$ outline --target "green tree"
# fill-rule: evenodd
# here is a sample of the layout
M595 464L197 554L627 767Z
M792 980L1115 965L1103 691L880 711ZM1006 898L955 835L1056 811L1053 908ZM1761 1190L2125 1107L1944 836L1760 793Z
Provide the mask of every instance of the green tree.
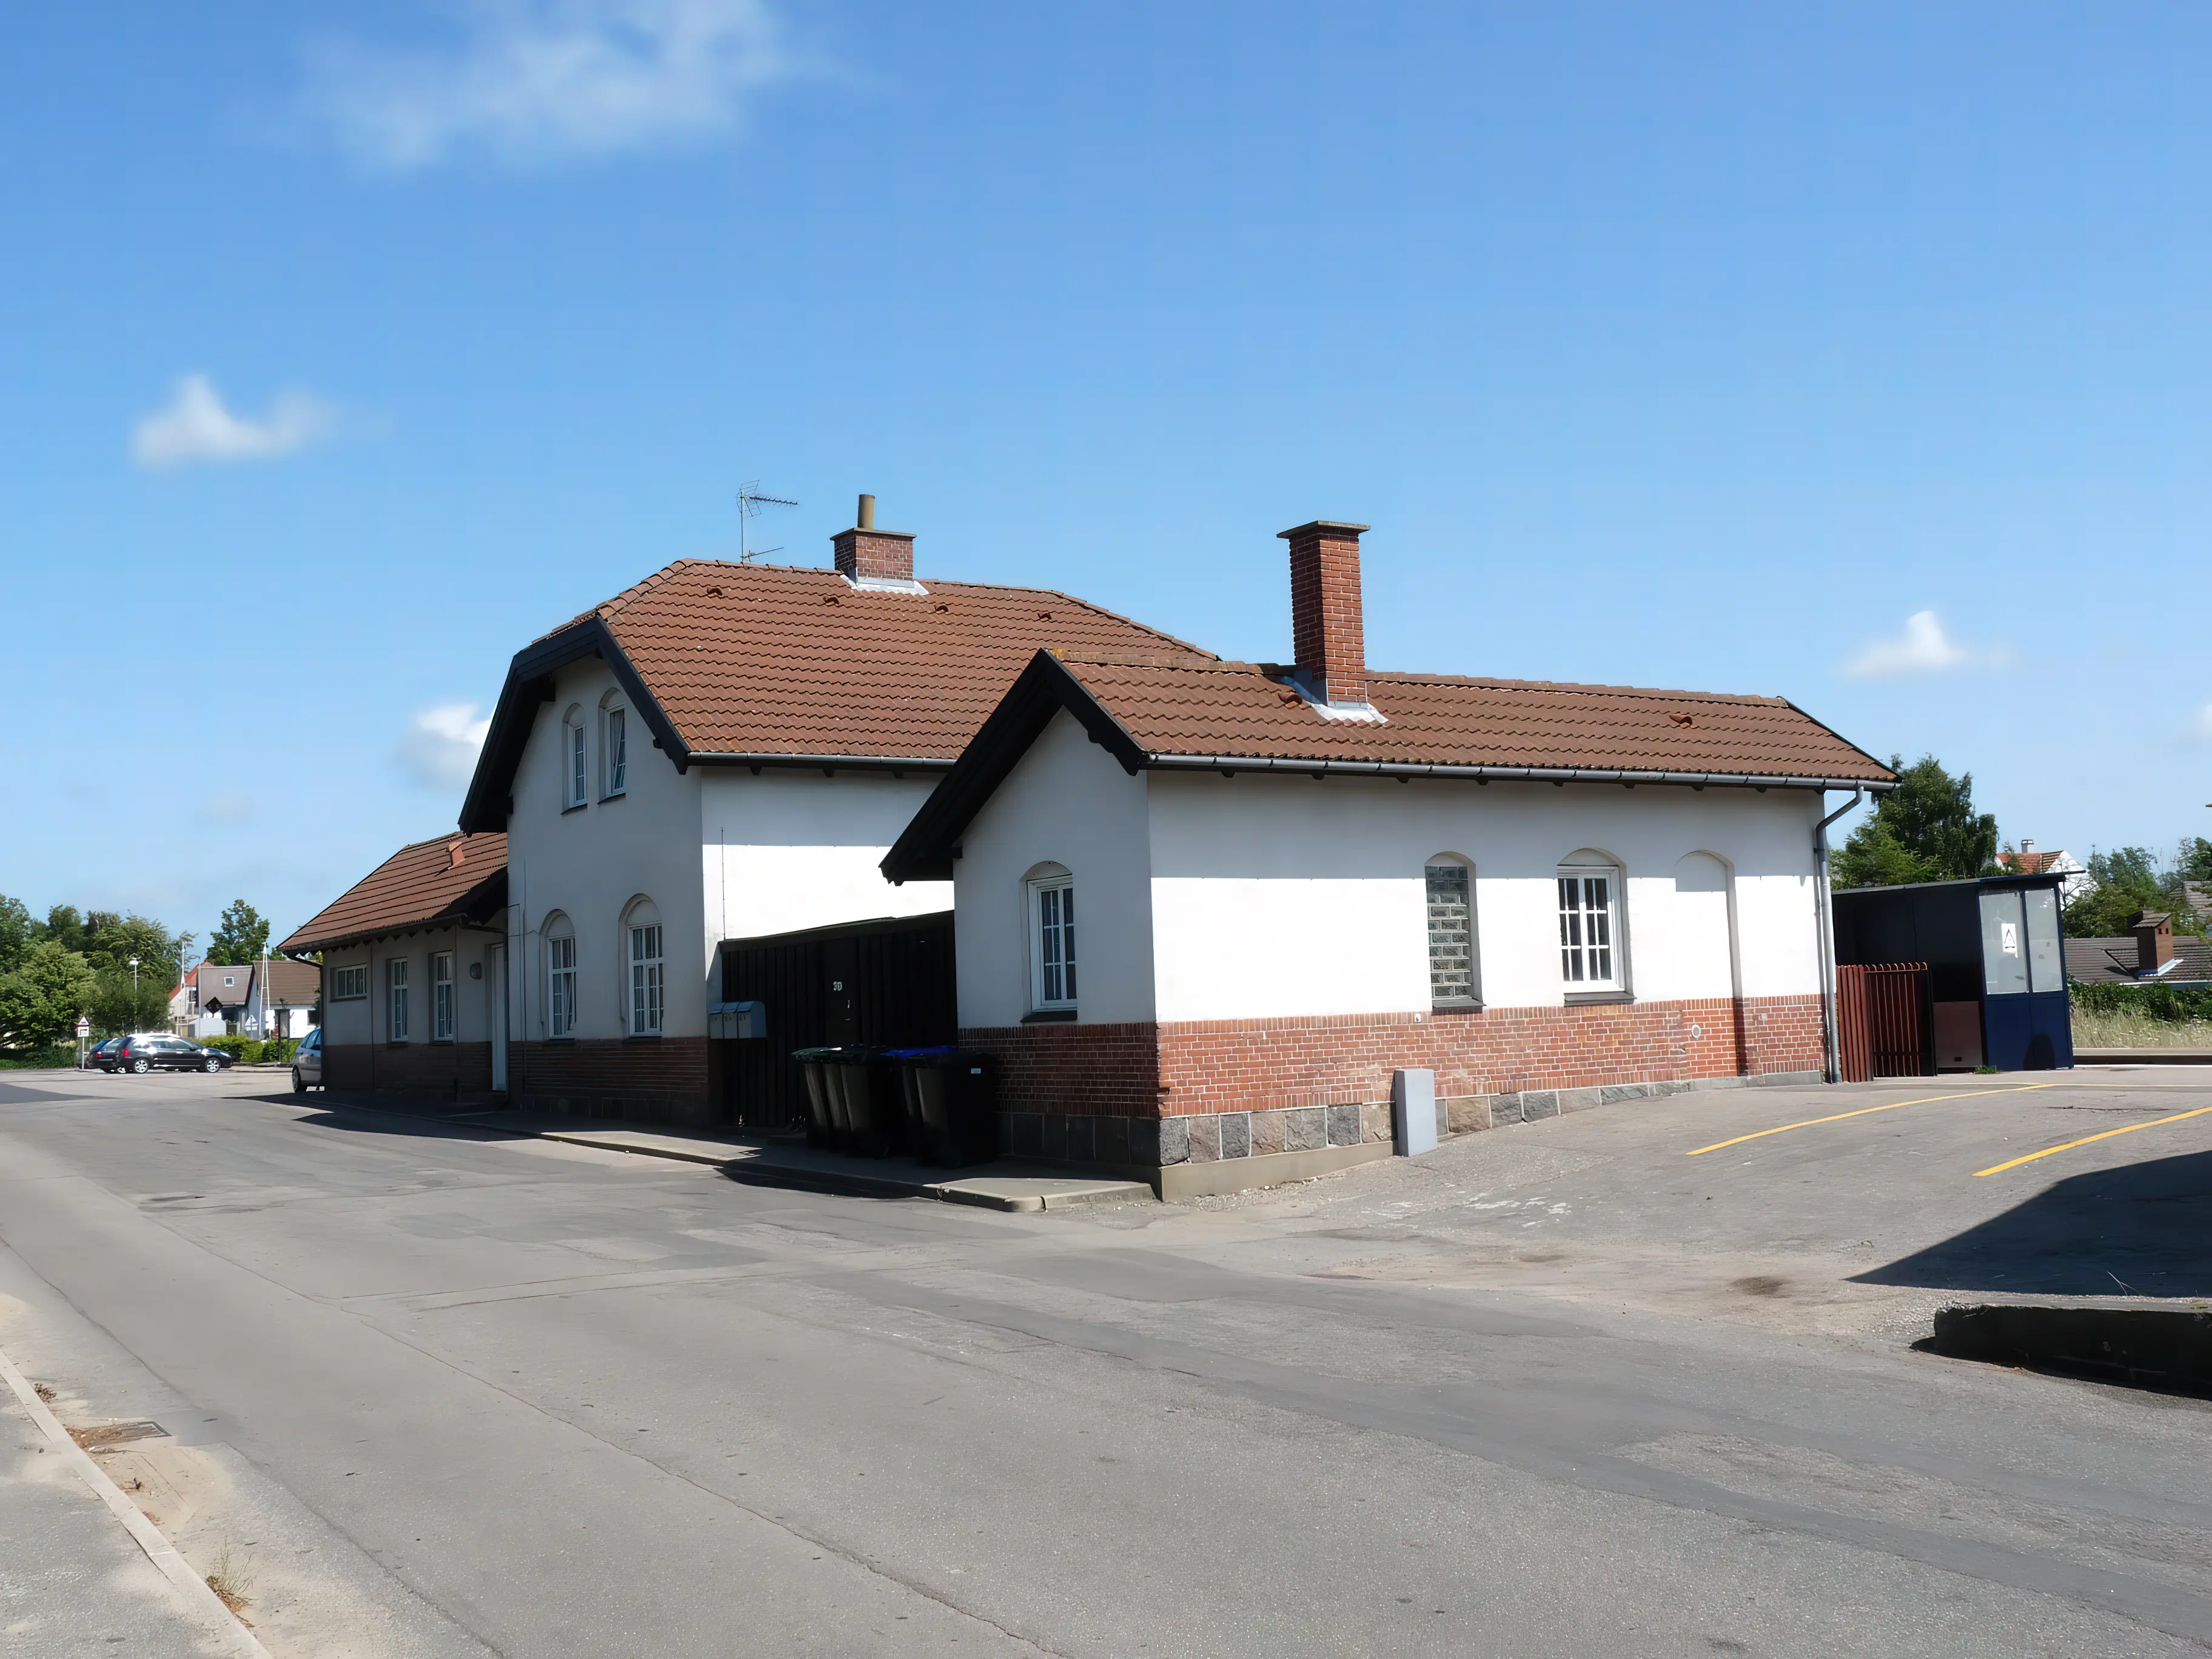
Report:
M19 963L25 951L35 936L35 925L26 906L19 899L0 894L0 975L12 970Z
M165 979L164 994L180 979L191 935L170 933L159 921L136 915L125 915L94 911L87 917L80 951L97 974L121 973L127 980L131 959L140 960L140 982Z
M218 965L243 964L257 962L266 946L270 925L243 898L234 901L222 913L219 926L210 936L207 960Z
M1904 884L1938 878L1934 863L1905 847L1877 814L1857 827L1844 845L1831 854L1831 884L1838 890L1870 886Z
M1838 889L1905 882L1964 878L1997 872L1998 830L1995 815L1974 811L1970 772L1954 778L1931 754L1906 767L1900 756L1893 756L1890 769L1899 774L1899 786L1881 799L1875 811L1831 856L1831 883Z
M2124 933L2138 912L2171 911L2177 933L2203 934L2205 925L2179 892L2183 872L2162 869L2148 848L2124 846L2110 853L2093 852L2087 865L2097 884L2064 907L2065 933L2075 938L2116 937Z
M0 977L0 1044L15 1048L39 1048L61 1042L72 1034L76 1018L88 1006L94 987L94 976L82 957L47 938L27 945L15 968Z
M167 1029L168 998L174 983L166 978L149 977L143 969L135 988L130 971L95 973L87 1009L96 1038Z
M2183 837L2179 854L2177 874L2182 878L2196 882L2212 882L2212 841L2202 836Z
M82 917L74 906L57 905L51 907L45 922L38 925L35 930L37 936L56 944L67 951L80 953L85 933L85 924Z

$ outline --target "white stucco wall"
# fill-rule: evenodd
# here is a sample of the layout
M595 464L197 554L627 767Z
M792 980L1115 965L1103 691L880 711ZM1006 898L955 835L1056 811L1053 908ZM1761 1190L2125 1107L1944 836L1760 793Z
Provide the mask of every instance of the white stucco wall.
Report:
M1559 973L1556 878L1561 860L1586 848L1609 854L1626 872L1622 934L1631 990L1640 1001L1729 995L1739 972L1745 996L1808 994L1819 988L1810 837L1818 798L1806 792L1465 783L1157 771L1147 774L1158 1018L1203 1019L1416 1009L1428 1006L1423 866L1437 854L1457 854L1473 863L1479 982L1483 1000L1493 1006L1559 1006L1566 994ZM1733 902L1736 938L1732 964L1727 919Z
M628 719L626 790L619 799L602 799L601 701L616 684L605 662L592 657L557 672L555 698L540 705L514 781L508 832L512 1036L520 1042L546 1038L548 983L541 929L556 909L573 922L578 944L578 1038L617 1038L627 1034L629 981L623 918L635 898L649 896L661 914L665 969L664 1034L673 1036L705 1035L709 954L698 843L702 773L678 774L634 710ZM585 806L564 811L563 717L573 705L588 713L590 785Z
M839 923L951 909L954 891L951 882L888 883L880 872L880 860L928 795L939 775L907 775L849 770L825 777L817 771L731 769L703 772L699 820L704 900L710 921L708 949L718 940L757 937Z
M1065 713L1059 713L965 832L956 877L960 1024L969 1027L1017 1024L1031 1008L1025 877L1040 862L1060 863L1074 876L1079 1012L1085 1024L1144 1021L1153 1018L1147 805L1144 777L1130 777Z
M1534 785L1152 771L1131 780L1064 714L1058 717L968 830L957 878L963 1024L1009 1024L1030 1009L1023 875L1042 860L1061 863L1077 875L1081 1019L1197 1020L1410 1011L1429 1006L1424 866L1437 854L1456 854L1473 863L1478 986L1492 1007L1562 1004L1556 880L1560 861L1585 848L1608 854L1625 872L1621 939L1630 990L1638 1001L1813 994L1819 989L1811 835L1820 800L1808 792Z
M483 929L449 927L409 931L325 953L325 993L322 1025L327 1047L388 1041L389 983L386 963L398 957L409 962L409 1042L420 1045L433 1041L430 958L434 952L451 951L455 957L455 1042L468 1043L489 1040L495 982L488 966L498 934ZM368 997L340 1000L331 995L337 968L366 965ZM480 976L471 977L471 967L483 970Z

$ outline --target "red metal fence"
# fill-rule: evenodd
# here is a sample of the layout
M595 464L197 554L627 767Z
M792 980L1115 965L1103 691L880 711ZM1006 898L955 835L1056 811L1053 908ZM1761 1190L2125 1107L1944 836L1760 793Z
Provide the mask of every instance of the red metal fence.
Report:
M1860 964L1838 967L1838 1025L1840 1073L1844 1081L1864 1081L1874 1077L1932 1075L1930 977L1926 963Z

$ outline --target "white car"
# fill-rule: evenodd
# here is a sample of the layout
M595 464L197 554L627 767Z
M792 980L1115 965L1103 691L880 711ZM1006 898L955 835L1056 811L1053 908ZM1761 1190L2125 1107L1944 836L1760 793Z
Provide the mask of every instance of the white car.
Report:
M291 1071L292 1087L295 1092L303 1092L311 1086L322 1086L322 1029L317 1026L311 1028L296 1051Z

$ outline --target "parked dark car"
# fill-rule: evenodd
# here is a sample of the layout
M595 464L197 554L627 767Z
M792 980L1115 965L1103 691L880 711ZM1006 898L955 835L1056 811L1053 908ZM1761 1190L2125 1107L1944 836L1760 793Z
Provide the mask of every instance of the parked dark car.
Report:
M120 1037L112 1037L92 1045L87 1051L83 1063L84 1068L112 1072L116 1069L116 1052L126 1039Z
M228 1053L170 1036L140 1034L126 1037L114 1053L115 1068L139 1074L157 1069L194 1070L213 1073L232 1066L234 1058Z

